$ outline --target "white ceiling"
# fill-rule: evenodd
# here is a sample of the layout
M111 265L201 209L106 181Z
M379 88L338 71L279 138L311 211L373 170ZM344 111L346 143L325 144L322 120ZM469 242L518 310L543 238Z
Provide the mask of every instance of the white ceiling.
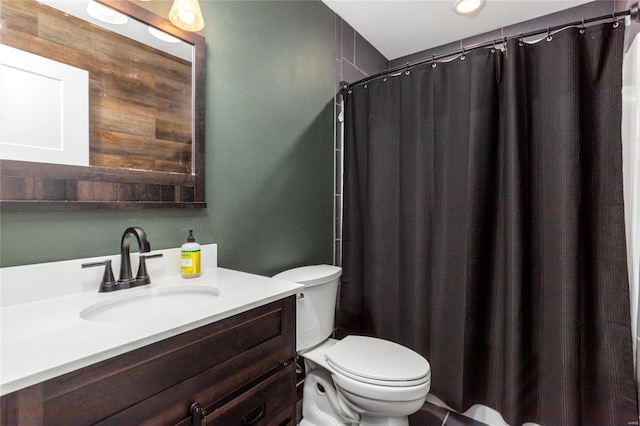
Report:
M486 0L485 7L475 16L469 17L457 15L453 10L453 0L323 0L333 11L348 23L386 57L390 60L487 32L586 3L591 0Z

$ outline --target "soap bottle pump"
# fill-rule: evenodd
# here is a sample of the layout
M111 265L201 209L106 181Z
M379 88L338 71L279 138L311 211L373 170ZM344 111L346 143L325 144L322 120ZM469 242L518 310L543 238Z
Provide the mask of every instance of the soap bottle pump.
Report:
M189 234L186 243L183 244L181 248L181 255L182 263L181 261L182 277L185 278L194 278L200 276L201 270L201 249L199 244L195 240L192 229L189 229Z

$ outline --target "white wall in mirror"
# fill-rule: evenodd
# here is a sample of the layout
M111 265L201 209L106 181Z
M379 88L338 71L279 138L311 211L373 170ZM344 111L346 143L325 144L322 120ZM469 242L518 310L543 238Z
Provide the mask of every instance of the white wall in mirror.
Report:
M85 166L89 166L89 75L86 71L4 45L0 45L0 159Z

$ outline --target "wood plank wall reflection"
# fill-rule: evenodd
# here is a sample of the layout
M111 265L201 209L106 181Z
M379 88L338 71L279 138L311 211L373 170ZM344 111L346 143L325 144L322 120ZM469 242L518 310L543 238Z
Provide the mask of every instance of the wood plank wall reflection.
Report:
M90 87L89 93L90 121L90 162L91 166L191 174L192 170L192 91L191 87L192 65L188 62L96 26L32 0L2 0L0 40L4 44L89 71Z

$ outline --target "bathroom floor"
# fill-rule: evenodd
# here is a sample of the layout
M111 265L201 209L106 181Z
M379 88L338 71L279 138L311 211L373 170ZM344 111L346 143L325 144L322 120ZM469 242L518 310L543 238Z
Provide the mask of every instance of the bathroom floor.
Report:
M472 419L456 412L451 411L433 404L426 402L422 408L416 413L409 417L409 426L490 426L485 423ZM299 399L298 408L298 426L302 416L302 401Z
M445 408L426 402L422 408L416 413L409 417L410 426L487 426L486 424L470 418L456 412L450 411Z

